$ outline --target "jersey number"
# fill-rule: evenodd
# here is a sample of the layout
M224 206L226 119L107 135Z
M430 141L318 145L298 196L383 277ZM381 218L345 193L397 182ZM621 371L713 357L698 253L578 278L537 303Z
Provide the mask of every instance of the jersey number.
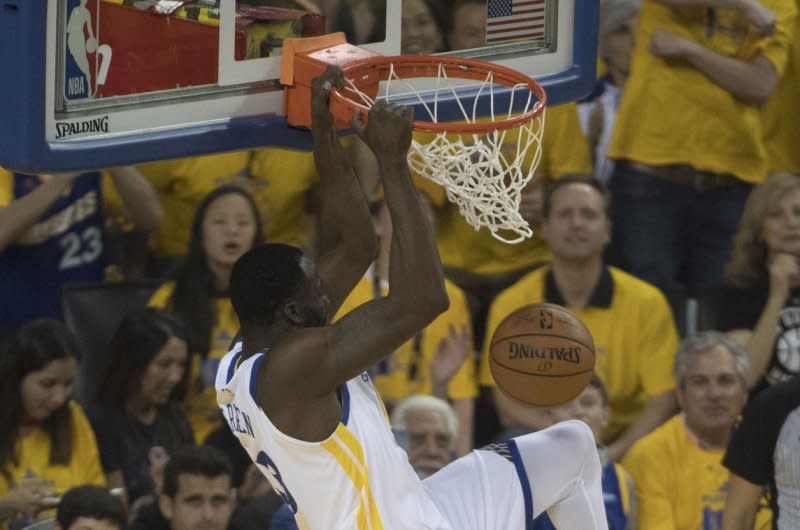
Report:
M277 467L274 463L264 451L261 451L257 456L256 462L267 470L269 476L274 479L273 486L277 483L276 492L289 507L295 515L298 510L296 502L286 486Z
M59 270L63 270L72 268L95 261L100 255L103 249L101 232L99 228L93 226L85 229L80 235L76 233L69 233L59 240L59 244L64 251L59 266Z

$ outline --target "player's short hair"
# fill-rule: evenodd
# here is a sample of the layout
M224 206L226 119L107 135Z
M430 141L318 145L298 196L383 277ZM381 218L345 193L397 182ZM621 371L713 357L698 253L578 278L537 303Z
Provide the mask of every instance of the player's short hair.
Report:
M163 494L168 497L174 499L178 489L178 480L180 474L197 475L212 479L222 476L232 477L232 466L227 456L218 449L208 446L201 446L186 445L172 453L164 471Z
M127 526L127 518L125 509L120 499L114 496L104 487L92 485L84 485L71 488L63 494L58 505L55 518L63 530L68 530L76 520L82 517L109 522L115 525L121 530L125 530Z
M448 431L453 437L457 436L458 430L458 420L451 406L445 401L439 398L433 396L416 394L404 399L394 407L391 416L391 425L396 428L404 430L408 430L406 416L409 411L416 410L430 411L439 413L444 416Z
M685 383L686 368L689 358L706 353L718 346L722 346L733 356L738 374L744 382L750 369L750 361L746 351L739 342L727 335L718 331L704 331L683 340L676 353L673 370L674 377L679 387Z
M606 388L604 384L597 374L598 373L593 373L591 378L587 386L594 388L598 391L601 396L601 399L604 406L607 406L609 403L608 393Z
M546 184L544 189L542 210L543 218L547 218L551 212L553 195L560 189L565 186L573 184L580 184L587 185L595 189L604 198L606 216L610 218L611 197L605 185L600 181L591 175L579 173L575 173L551 180Z
M271 324L277 309L294 294L306 275L301 266L301 260L304 254L299 248L283 244L267 244L255 247L240 257L234 265L230 281L230 298L241 325L255 324L262 325Z

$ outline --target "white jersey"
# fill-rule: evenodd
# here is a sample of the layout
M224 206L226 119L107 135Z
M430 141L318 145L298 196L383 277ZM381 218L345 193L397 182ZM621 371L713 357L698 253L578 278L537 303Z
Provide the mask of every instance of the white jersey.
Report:
M335 431L325 441L307 442L285 435L276 428L258 404L255 396L258 368L266 353L259 353L241 362L241 341L220 362L216 380L218 402L229 427L278 493L293 511L300 530L452 530L426 492L420 480L409 463L405 451L396 444L381 400L377 394L368 374L364 373L341 386L342 418Z

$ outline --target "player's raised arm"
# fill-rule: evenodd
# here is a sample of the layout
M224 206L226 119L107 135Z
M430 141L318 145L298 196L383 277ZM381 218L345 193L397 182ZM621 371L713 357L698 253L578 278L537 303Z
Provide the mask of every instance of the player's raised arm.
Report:
M330 434L342 415L336 391L341 385L371 367L427 325L449 306L443 274L432 230L413 184L406 158L411 139L412 113L410 109L378 102L370 112L367 126L356 124L363 140L376 156L385 191L385 199L392 217L393 233L390 255L390 292L387 297L371 301L350 312L335 324L327 324L331 311L329 300L332 284L342 288L345 283L326 284L314 262L295 247L273 244L254 248L240 258L232 270L230 285L231 299L240 321L243 359L267 350L259 367L258 403L278 428L286 434L305 440L318 440ZM351 203L341 201L336 218L359 214ZM333 153L336 149L332 139L320 138L316 149ZM332 296L345 296L343 292L333 292ZM334 155L331 163L342 163ZM347 274L355 274L347 265Z
M317 251L317 263L318 273L330 302L331 312L335 313L343 301L377 256L378 246L366 200L348 156L340 143L334 128L334 119L329 110L328 103L331 87L342 88L342 73L337 67L330 67L324 74L312 81L312 133L316 166L319 174L317 229L318 238Z
M343 381L369 368L428 324L449 306L441 265L432 229L423 209L411 177L406 157L410 146L413 115L411 108L379 102L370 110L367 126L358 128L361 138L375 154L385 191L385 199L391 216L393 228L390 256L390 292L386 298L375 300L357 308L327 330L328 358L326 363L333 378Z

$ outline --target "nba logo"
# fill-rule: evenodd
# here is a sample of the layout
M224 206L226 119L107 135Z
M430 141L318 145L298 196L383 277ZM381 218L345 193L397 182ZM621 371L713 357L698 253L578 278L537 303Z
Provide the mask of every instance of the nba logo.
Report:
M65 54L65 67L64 96L69 100L87 99L95 96L99 85L104 84L111 58L111 48L106 44L100 44L100 33L99 14L101 0L68 0L66 11L66 26L64 34L66 39Z

